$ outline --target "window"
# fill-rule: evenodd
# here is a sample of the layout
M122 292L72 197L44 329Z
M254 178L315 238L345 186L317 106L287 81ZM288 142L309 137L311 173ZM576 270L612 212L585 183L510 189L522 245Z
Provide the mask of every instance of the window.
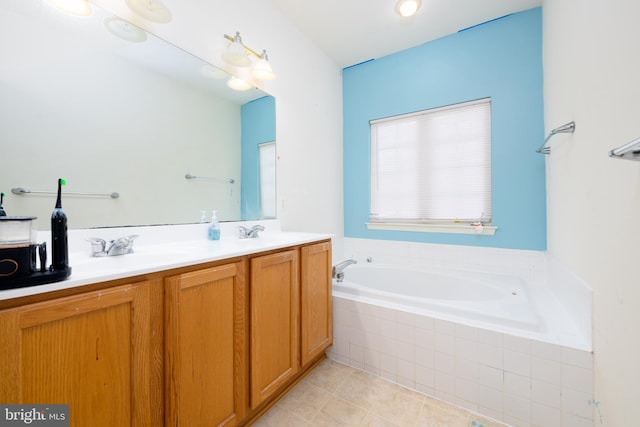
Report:
M258 144L259 160L260 199L261 215L264 218L276 218L276 146L275 142Z
M371 121L371 201L370 228L381 228L375 224L466 224L482 221L485 225L491 223L491 102L489 98L454 105Z

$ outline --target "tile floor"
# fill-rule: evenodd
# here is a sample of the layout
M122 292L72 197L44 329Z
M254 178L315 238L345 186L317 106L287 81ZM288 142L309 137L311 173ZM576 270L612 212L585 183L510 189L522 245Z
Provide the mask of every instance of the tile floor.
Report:
M342 426L393 427L500 427L506 426L496 421L486 419L468 411L418 393L370 374L328 359L326 359L252 426L261 427L338 427Z

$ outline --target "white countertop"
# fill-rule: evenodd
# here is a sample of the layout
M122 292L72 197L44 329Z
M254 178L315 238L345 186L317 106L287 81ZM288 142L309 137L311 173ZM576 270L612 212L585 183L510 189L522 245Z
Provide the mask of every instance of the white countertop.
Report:
M279 223L273 221L259 221L248 223L221 223L222 232L220 241L211 241L206 238L207 224L200 224L169 226L133 227L81 230L70 230L69 235L69 263L72 269L71 277L63 281L47 284L7 290L0 290L0 300L4 300L76 287L85 285L166 270L257 253L332 238L331 234L280 231ZM139 235L134 244L134 253L120 256L98 257L91 257L87 237L98 237L107 240L135 234ZM237 238L237 225L244 225L250 227L258 223L264 225L265 229L258 238L242 239ZM48 240L48 232L40 232L39 241Z

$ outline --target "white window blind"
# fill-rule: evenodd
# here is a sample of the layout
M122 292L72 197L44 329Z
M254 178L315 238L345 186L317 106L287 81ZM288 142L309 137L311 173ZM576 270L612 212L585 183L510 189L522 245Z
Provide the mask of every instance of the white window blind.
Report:
M276 218L276 146L275 142L258 144L259 156L259 168L260 172L259 176L260 184L260 199L262 218Z
M431 223L455 221L471 222L481 219L485 224L491 222L491 105L490 98L478 100L394 117L371 121L371 222L394 222Z

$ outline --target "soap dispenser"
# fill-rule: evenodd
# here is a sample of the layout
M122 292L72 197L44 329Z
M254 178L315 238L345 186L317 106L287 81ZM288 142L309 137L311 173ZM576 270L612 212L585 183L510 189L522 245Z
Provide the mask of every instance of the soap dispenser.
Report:
M219 240L220 238L220 228L219 221L217 217L215 209L214 211L213 209L211 218L211 222L208 228L208 236L209 240Z

